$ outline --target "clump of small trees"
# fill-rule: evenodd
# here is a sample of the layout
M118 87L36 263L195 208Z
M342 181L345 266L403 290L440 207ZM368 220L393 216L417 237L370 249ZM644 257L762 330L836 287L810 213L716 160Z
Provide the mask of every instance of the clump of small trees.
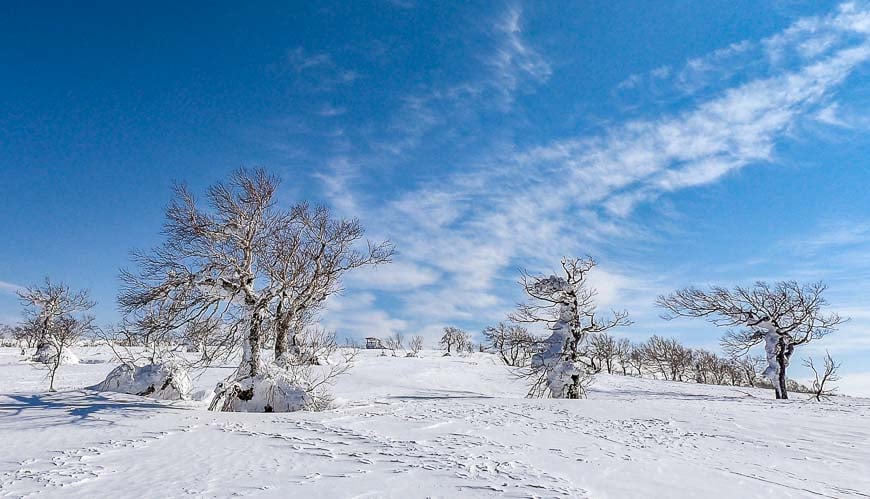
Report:
M406 355L408 357L418 357L424 346L424 338L419 335L415 335L409 342L409 350Z
M439 343L446 351L446 355L450 355L454 353L467 353L472 351L473 345L470 334L463 330L452 326L448 326L443 328L443 334L439 342Z
M36 352L34 359L46 366L49 374L49 390L53 392L57 372L66 360L72 357L69 350L79 339L95 330L94 319L88 312L97 304L91 299L88 290L72 291L68 285L61 283L54 283L47 277L42 284L30 286L18 294L24 308L25 320L16 330L16 334L29 344L36 346Z
M501 322L495 326L484 329L483 334L486 343L485 347L497 354L506 365L512 367L525 367L534 353L538 339L533 335L523 325Z
M611 374L660 379L668 381L689 382L707 384L773 388L772 384L763 377L764 359L756 356L724 357L703 349L694 349L683 345L673 338L666 338L654 335L642 342L635 343L626 338L617 338L605 333L590 335L585 348L581 352L580 356L590 375L604 372ZM789 390L812 394L810 388L788 379ZM539 352L544 345L538 338L531 342L529 356ZM832 377L824 377L825 370L819 368L819 380L825 380L829 383L837 380L836 374ZM526 378L529 372L520 368L519 373ZM827 383L825 394L834 393ZM520 364L511 367L529 367Z

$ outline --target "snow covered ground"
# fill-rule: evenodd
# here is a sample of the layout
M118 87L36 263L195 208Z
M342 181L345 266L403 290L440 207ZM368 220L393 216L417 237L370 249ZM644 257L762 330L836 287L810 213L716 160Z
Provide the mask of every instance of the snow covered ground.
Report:
M362 352L353 370L335 385L336 409L319 413L261 414L208 413L205 408L209 400L168 403L127 395L90 392L80 388L97 383L114 367L106 350L81 348L75 352L85 363L62 367L58 383L60 393L46 394L45 372L21 362L17 350L0 348L0 496L9 497L390 497L581 497L606 498L669 497L870 497L870 399L840 397L823 404L808 402L803 394L788 402L775 402L770 392L599 375L586 401L522 399L525 390L490 354L443 358L436 352L424 352L424 359L379 357L376 352ZM214 368L195 380L198 390L208 390L231 369Z

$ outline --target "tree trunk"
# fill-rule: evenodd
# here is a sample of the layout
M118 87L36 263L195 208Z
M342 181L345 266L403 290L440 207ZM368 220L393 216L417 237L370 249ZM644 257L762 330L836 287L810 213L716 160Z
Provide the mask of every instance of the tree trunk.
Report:
M782 399L788 399L786 368L787 363L785 338L781 336L779 342L779 348L777 354L777 361L779 369L778 378L779 385L780 387L777 394L777 398Z
M62 345L56 349L56 354L53 362L50 366L50 383L49 392L55 392L54 384L56 372L59 367L61 362L62 350Z
M252 378L259 374L261 337L261 320L256 312L255 312L252 316L250 329L248 339L248 345L250 350L248 359L250 372L249 373Z
M580 377L579 375L571 375L571 383L568 388L566 395L566 398L571 399L579 399L580 397L579 389Z
M284 319L283 304L283 299L278 304L276 310L276 317L277 321L276 334L274 348L274 358L276 362L285 357L287 352L289 321Z

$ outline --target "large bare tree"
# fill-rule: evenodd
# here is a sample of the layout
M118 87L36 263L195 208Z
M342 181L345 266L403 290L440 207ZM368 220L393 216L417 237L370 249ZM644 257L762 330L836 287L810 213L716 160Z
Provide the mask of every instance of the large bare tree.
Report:
M165 244L147 253L135 253L140 273L122 271L122 290L119 300L122 310L139 329L168 336L198 333L214 355L226 355L239 346L243 347L243 362L240 377L257 376L261 371L260 353L263 336L262 328L277 291L263 278L266 267L266 249L285 222L286 215L275 209L273 197L279 181L262 170L251 171L237 170L228 181L209 186L207 193L207 209L203 208L185 186L176 186L175 195L166 211Z
M346 272L363 266L388 263L393 255L393 247L389 242L373 243L367 241L364 248L357 247L365 232L357 219L337 219L332 216L328 208L321 206L313 208L303 202L292 209L286 221L275 234L275 238L268 247L267 274L277 294L274 307L275 327L275 358L280 362L287 362L287 353L299 357L304 327L328 296L341 291L341 279ZM305 362L316 363L318 359L296 359Z
M88 290L72 292L67 284L53 282L47 277L42 284L31 286L18 293L21 301L25 308L25 321L21 328L25 336L35 339L37 350L37 358L46 365L49 371L50 391L55 391L54 384L57 371L62 364L67 350L86 334L94 330L94 318L87 313L97 304L90 298Z
M791 357L796 347L820 338L835 330L837 326L846 320L835 313L824 314L822 308L828 304L822 295L827 287L822 283L799 284L794 281L784 281L771 284L759 282L750 287L737 286L732 289L716 286L706 290L689 287L658 298L657 304L667 310L664 318L686 317L705 318L716 325L741 328L729 330L722 339L723 348L732 356L746 355L752 347L764 343L768 366L764 373L774 386L776 399L788 399L786 371Z
M588 335L604 332L613 328L630 324L627 313L615 311L608 315L598 314L594 299L597 293L587 285L588 274L596 264L592 257L582 258L564 258L561 263L563 275L540 276L525 272L519 282L531 301L519 305L517 312L511 315L511 320L521 323L542 323L553 333L543 343L543 348L533 356L527 376L532 380L530 395L542 395L546 393L555 398L568 398L575 399L583 397L592 367L586 356Z
M261 169L251 171L239 169L228 180L209 186L204 204L198 202L185 186L176 186L174 197L166 211L165 242L153 251L136 253L139 269L137 273L122 271L123 287L118 301L132 329L168 342L190 341L203 347L202 363L207 365L217 358L225 358L242 348L242 361L233 381L223 383L219 396L224 398L213 406L234 411L232 399L251 400L256 380L271 369L261 359L261 352L268 336L275 336L278 359L285 357L288 330L301 333L325 298L340 289L340 279L344 272L361 265L386 262L393 253L390 243L367 244L367 250L356 249L364 233L357 220L334 220L325 208L311 209L304 203L285 210L276 206L275 194L280 182L278 178ZM297 337L294 341L299 354L301 340Z

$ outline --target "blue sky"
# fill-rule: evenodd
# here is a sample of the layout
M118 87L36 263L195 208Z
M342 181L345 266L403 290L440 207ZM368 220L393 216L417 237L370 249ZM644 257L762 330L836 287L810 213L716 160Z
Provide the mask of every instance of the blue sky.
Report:
M688 285L747 284L759 279L826 280L832 309L853 317L839 332L797 354L803 356L828 350L843 362L844 390L870 395L870 199L865 192L870 181L870 4L788 0L687 2L497 2L466 6L397 0L372 2L285 2L122 5L116 2L57 5L36 2L0 5L0 321L14 322L20 313L14 289L48 276L93 290L100 322L114 321L118 269L129 264L129 250L159 244L162 213L173 181L184 181L198 191L240 166L264 166L283 176L282 203L308 200L327 203L342 215L360 217L372 238L391 238L400 253L393 264L349 277L345 294L331 299L323 322L345 335L420 333L433 340L442 326L453 323L473 331L503 319L521 297L516 282L519 269L554 271L562 255L593 254L602 265L594 277L603 307L627 308L637 324L620 333L639 340L653 333L676 336L688 344L716 349L720 331L705 322L661 321L652 303L657 294Z

